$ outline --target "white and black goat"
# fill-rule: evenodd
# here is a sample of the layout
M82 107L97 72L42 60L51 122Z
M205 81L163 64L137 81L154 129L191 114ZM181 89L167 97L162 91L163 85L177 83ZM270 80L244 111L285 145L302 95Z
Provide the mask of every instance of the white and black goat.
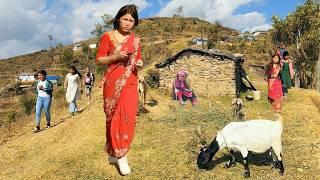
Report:
M246 177L250 177L250 172L248 164L248 152L263 153L269 150L272 156L274 162L275 168L280 169L280 174L283 175L284 174L284 170L281 153L282 151L282 138L281 138L283 129L281 116L277 121L265 120L252 120L244 122L232 122L226 125L222 130L217 133L217 135L208 147L201 148L200 153L197 160L197 164L199 168L206 168L208 162L210 162L219 149L226 148L230 150L230 159L227 163L225 167L228 168L232 166L235 162L234 150L239 151L243 157L243 161L245 169L244 176Z

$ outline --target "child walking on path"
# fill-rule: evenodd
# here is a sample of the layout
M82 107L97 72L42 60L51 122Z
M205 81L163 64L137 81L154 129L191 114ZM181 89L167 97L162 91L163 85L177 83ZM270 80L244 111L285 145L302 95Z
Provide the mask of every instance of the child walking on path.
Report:
M93 86L94 86L95 78L94 74L92 73L89 67L87 67L85 71L84 83L83 83L85 87L85 91L86 95L88 98L88 104L90 103L91 99L91 94Z

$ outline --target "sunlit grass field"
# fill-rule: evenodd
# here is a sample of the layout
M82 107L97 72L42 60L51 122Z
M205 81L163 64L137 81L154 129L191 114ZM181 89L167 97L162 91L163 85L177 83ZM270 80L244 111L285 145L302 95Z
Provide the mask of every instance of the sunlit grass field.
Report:
M0 145L0 179L117 179L121 178L140 179L243 179L243 166L241 162L241 155L237 154L237 165L229 169L222 168L228 159L227 150L221 150L214 159L214 166L209 170L199 170L196 165L196 158L202 144L209 144L219 130L228 123L235 120L232 115L231 103L232 97L214 97L210 98L200 97L198 106L192 107L190 103L183 107L165 95L160 95L157 90L151 90L148 95L148 102L152 101L157 103L145 106L150 112L138 117L135 137L130 151L128 155L129 162L133 173L126 177L120 176L116 168L107 163L107 157L103 150L105 138L105 126L101 91L97 88L94 92L94 101L88 108L84 97L81 101L79 106L85 110L80 114L73 117L69 116L66 110L53 110L53 122L57 126L34 135L30 130L33 125L33 117L18 126L12 126L12 132L19 132L19 135L10 138ZM276 170L271 168L270 159L267 154L258 155L254 154L248 156L252 179L318 179L319 166L320 134L319 105L320 96L317 92L310 90L297 89L293 88L284 102L282 114L284 126L283 139L283 158L285 169L285 175L281 176ZM265 81L256 84L262 91L261 101L244 101L244 109L245 119L277 119L266 99Z

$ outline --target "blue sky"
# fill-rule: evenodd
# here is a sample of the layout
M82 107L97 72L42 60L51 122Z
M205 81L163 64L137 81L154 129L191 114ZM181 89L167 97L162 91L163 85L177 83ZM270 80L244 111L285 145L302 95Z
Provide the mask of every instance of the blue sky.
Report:
M240 14L249 12L254 10L260 12L264 13L267 18L267 22L271 24L271 17L274 15L281 16L279 17L285 18L289 12L293 12L299 4L301 5L306 1L302 0L265 0L258 2L254 3L250 3L246 5L242 6L241 6L234 12Z
M101 16L106 13L114 16L123 5L130 4L136 4L139 8L139 16L143 18L157 16L166 16L171 17L176 11L179 6L183 6L184 17L198 17L211 22L219 21L222 25L242 31L246 31L263 30L271 28L271 19L272 15L277 15L281 17L285 17L290 12L294 11L298 4L303 4L305 0L0 0L0 33L0 59L6 58L36 51L48 48L48 36L50 33L53 37L52 45L55 45L59 43L68 44L93 37L90 33L94 29L94 24L101 21Z

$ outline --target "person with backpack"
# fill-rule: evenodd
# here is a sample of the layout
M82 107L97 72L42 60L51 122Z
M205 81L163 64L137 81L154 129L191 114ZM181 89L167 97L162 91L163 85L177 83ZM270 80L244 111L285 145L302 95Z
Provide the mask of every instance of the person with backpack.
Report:
M47 79L46 76L47 74L45 70L40 70L38 73L38 80L35 84L36 88L37 99L36 104L36 116L35 121L36 119L36 125L33 129L34 134L35 133L40 131L40 123L41 113L43 109L44 111L46 116L47 126L46 124L46 129L51 127L51 123L50 122L51 120L50 109L52 101L52 98L53 86L52 82Z
M92 88L94 85L95 78L93 73L91 71L89 67L87 67L85 71L84 84L85 89L86 97L88 97L88 104L89 104L91 100L91 96Z

